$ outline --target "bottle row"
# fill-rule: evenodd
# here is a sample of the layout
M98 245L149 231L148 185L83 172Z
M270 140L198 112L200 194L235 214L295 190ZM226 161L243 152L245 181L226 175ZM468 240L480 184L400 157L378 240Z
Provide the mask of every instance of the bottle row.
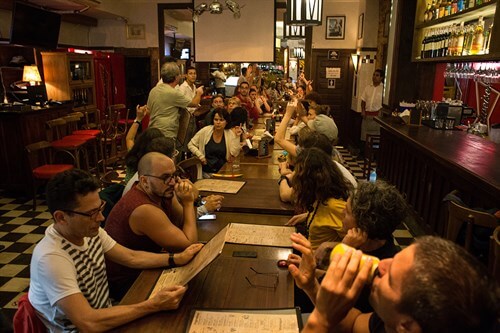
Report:
M426 22L430 21L447 16L455 14L473 7L481 5L492 0L443 0L441 1L437 0L433 0L432 4L429 2L424 13L423 21Z
M421 50L420 55L421 59L441 57L477 55L488 54L491 40L491 32L493 25L492 20L488 28L485 30L485 22L481 16L476 24L472 24L464 25L464 21L458 25L454 24L450 26L441 28L431 29L427 31L421 43Z

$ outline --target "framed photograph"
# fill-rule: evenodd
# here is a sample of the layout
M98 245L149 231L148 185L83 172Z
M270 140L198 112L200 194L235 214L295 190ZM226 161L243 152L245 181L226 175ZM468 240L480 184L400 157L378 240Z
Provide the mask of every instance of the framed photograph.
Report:
M363 37L363 33L364 17L364 13L360 15L358 21L358 39L364 38Z
M326 39L345 39L345 31L346 17L344 16L327 16L326 33Z
M143 24L127 24L127 39L145 39L145 25Z

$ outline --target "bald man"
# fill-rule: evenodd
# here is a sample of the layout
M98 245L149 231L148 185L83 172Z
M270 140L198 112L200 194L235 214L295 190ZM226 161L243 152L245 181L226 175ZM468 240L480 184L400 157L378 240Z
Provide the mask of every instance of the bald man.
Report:
M132 249L153 252L159 252L163 249L170 251L181 251L198 241L194 201L197 196L197 191L189 181L180 179L177 175L174 162L167 156L156 152L152 152L143 156L139 162L138 167L139 181L126 195L121 198L113 208L108 217L105 228L108 234L120 244ZM110 261L107 267L111 296L119 300L139 275L140 270L133 270ZM181 263L174 262L170 264L176 265Z

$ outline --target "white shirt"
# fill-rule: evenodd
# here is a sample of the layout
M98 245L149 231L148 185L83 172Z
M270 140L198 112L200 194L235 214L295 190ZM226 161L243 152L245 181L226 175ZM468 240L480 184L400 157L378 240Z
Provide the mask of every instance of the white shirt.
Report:
M218 88L224 88L225 86L225 82L227 78L225 74L221 71L220 70L216 70L211 74L215 79L215 87Z
M188 81L184 81L179 87L179 89L184 95L192 101L196 95L196 87L193 83L193 88L186 82ZM195 107L187 107L187 110L192 113L198 108Z
M382 107L383 88L383 84L382 83L377 86L374 86L373 83L366 87L360 99L366 103L366 111L378 111L383 108Z

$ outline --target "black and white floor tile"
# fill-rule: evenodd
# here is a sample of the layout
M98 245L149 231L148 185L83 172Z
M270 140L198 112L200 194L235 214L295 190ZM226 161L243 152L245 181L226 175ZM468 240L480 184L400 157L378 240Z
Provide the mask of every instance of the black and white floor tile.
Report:
M44 200L37 200L37 210L32 212L32 202L30 198L15 198L4 192L0 191L0 245L6 246L0 254L0 304L1 310L6 317L11 320L17 308L17 299L28 290L30 273L29 266L32 252L36 243L43 237L46 227L53 222ZM337 147L343 158L345 166L353 173L358 180L363 179L363 172L358 160L350 155L347 149ZM403 247L411 243L415 234L404 223L393 233L397 243Z

